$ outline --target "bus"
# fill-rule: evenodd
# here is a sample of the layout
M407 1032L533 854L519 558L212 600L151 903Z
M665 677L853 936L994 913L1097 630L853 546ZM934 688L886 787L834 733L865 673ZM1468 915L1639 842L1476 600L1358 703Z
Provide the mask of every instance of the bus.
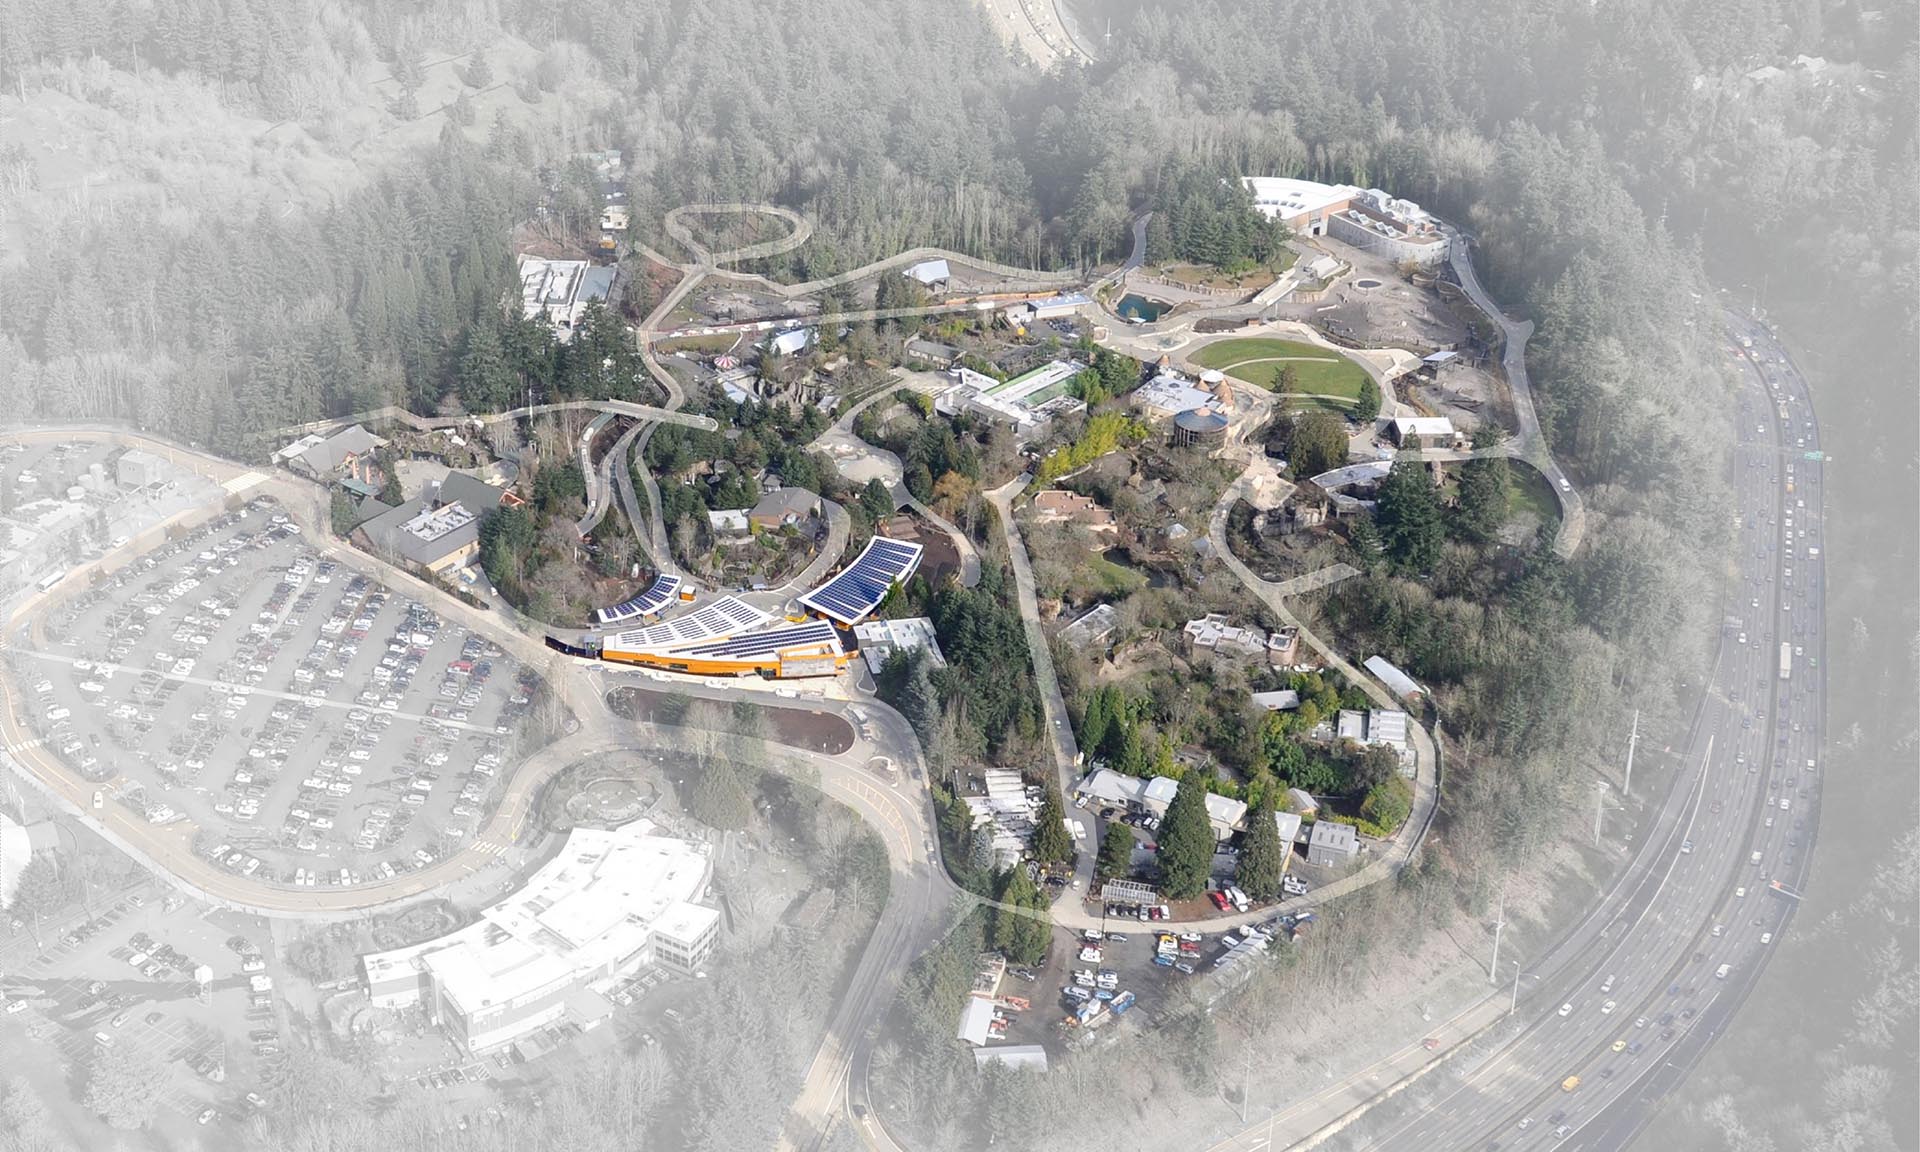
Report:
M1784 681L1789 679L1792 656L1792 645L1788 642L1782 642L1780 646L1779 667L1779 678Z
M50 591L67 575L67 571L58 571L47 576L38 581L36 586L39 593L44 594Z

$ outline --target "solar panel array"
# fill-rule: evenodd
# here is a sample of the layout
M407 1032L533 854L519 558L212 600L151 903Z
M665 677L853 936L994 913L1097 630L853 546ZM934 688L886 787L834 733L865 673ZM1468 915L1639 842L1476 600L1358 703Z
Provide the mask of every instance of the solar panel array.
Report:
M603 643L603 650L617 652L652 650L730 635L759 627L772 618L767 614L732 595L710 603L695 611L651 627L629 630L612 635Z
M796 648L831 645L835 656L842 652L834 625L830 621L814 620L803 624L740 636L729 639L673 648L670 655L703 659L738 659L764 656Z
M894 583L907 581L917 568L923 552L922 545L875 536L853 563L827 583L800 598L800 603L844 625L856 623L874 611Z
M631 619L648 617L657 613L672 600L682 581L679 576L662 573L656 577L652 584L640 594L615 606L595 610L600 624L617 624Z

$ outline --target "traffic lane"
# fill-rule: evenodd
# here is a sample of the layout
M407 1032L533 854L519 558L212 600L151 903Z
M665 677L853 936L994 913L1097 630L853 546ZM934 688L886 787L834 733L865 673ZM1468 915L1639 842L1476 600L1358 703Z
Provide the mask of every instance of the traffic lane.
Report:
M1533 1079L1543 1052L1551 1045L1565 1045L1566 1034L1560 1017L1552 1010L1526 1026L1521 1035L1474 1070L1450 1094L1430 1104L1424 1114L1411 1119L1401 1129L1383 1136L1376 1142L1389 1145L1399 1143L1416 1125L1429 1128L1439 1123L1444 1131L1423 1134L1419 1146L1454 1146L1465 1130L1483 1127L1486 1109L1499 1106L1498 1098L1487 1096L1480 1081L1497 1080L1488 1087L1505 1087L1517 1076ZM1658 858L1668 866L1657 874L1658 879L1652 891L1637 890L1621 912L1622 918L1640 907L1622 937L1614 937L1611 930L1620 920L1610 921L1598 939L1612 941L1615 951L1600 959L1598 966L1603 968L1616 954L1622 940L1631 938L1632 931L1657 904L1679 861L1678 843L1693 831L1691 822L1676 827ZM1555 995L1578 996L1577 988L1566 988ZM1450 1114L1464 1122L1458 1125L1445 1123ZM1571 1026L1577 1028L1586 1021L1586 1016ZM1583 971L1577 982L1583 983L1588 975ZM1692 810L1696 817L1700 808L1696 803ZM1597 1001L1588 1010L1597 1013Z
M1791 918L1793 907L1787 898L1774 896L1762 886L1752 885L1744 899L1736 894L1721 905L1716 917L1725 927L1723 935L1709 938L1705 947L1696 953L1696 962L1701 962L1703 969L1724 963L1729 965L1728 976L1741 971L1743 983L1757 977L1757 971L1771 945L1759 942L1764 931L1770 929L1777 937ZM1724 987L1712 992L1694 1027L1674 1040L1677 1047L1718 1032L1710 1023L1715 1017L1714 1005L1725 995ZM1783 839L1792 844L1783 822L1776 819L1774 828L1757 828L1748 843L1760 843L1777 850ZM1621 1083L1611 1092L1603 1090L1599 1098L1603 1109L1634 1090L1629 1083ZM1802 742L1788 739L1782 752L1796 754L1804 750ZM1778 696L1780 682L1775 668L1770 678L1771 690ZM1767 775L1777 782L1778 762L1769 763ZM1762 807L1756 819L1763 817L1768 809ZM1705 1039L1696 1046L1704 1050Z
M1764 693L1765 678L1769 673L1756 648L1743 660L1736 660L1739 672L1745 674L1738 677L1754 687L1757 694ZM1721 821L1719 831L1707 839L1711 842L1731 849L1749 841L1741 841L1737 835L1737 821ZM1706 898L1714 886L1710 880L1688 881L1683 886L1683 892L1693 892ZM1746 795L1749 791L1757 795L1761 786L1759 781L1748 784L1735 783L1735 787L1745 804L1753 804L1752 798ZM1725 950L1735 947L1735 941L1721 937L1727 940L1721 949L1695 950L1712 952L1716 957ZM1601 1034L1604 1029L1596 1028L1576 1029L1576 1033ZM1755 813L1753 819L1757 822L1760 818L1758 807L1751 807L1747 810ZM1763 631L1767 636L1772 634L1770 628ZM1699 854L1699 845L1696 846L1693 855ZM1770 669L1777 678L1777 668ZM1725 887L1732 888L1738 886L1728 883ZM1714 856L1721 856L1722 852L1715 852ZM1611 1053L1610 1043L1606 1050Z

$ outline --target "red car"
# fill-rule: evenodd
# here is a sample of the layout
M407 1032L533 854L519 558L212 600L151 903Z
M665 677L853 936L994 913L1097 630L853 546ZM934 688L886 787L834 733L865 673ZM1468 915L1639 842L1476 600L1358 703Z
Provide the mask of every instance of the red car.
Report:
M1217 909L1225 911L1229 908L1228 900L1224 893L1217 891L1212 891L1207 894Z

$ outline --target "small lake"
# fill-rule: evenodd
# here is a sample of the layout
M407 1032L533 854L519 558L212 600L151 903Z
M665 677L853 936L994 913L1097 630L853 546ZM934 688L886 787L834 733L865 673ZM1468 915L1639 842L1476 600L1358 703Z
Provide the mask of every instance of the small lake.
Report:
M1117 306L1117 312L1119 316L1131 322L1144 323L1154 321L1171 309L1172 305L1135 294L1130 293L1121 298Z

